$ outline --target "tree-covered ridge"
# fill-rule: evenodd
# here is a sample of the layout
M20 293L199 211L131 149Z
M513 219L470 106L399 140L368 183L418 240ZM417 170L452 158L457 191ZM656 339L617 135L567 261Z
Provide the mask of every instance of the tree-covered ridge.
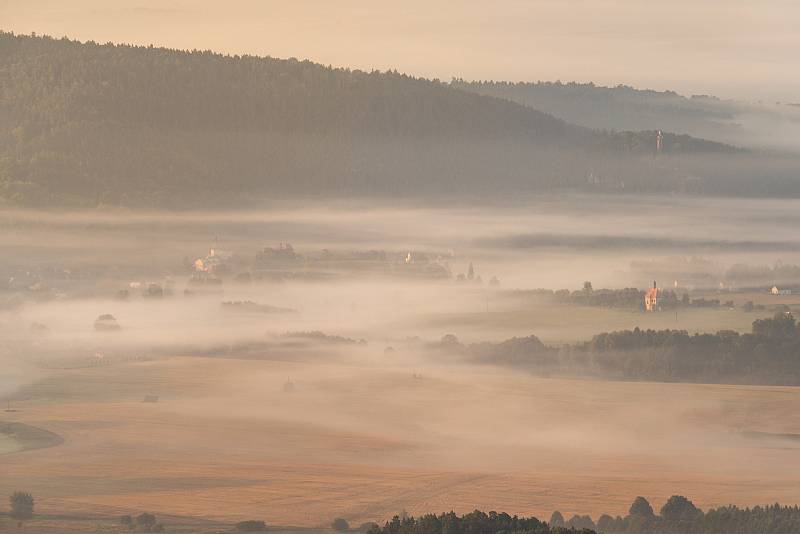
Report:
M631 191L697 191L699 171L716 168L707 162L675 160L654 162L656 132L626 133L594 132L517 103L464 91L443 83L395 73L337 69L303 61L95 43L0 33L0 200L16 204L48 204L215 205L294 195L505 195L528 190L586 187ZM727 146L683 136L665 134L663 152L677 157L701 154L729 155L731 168L740 169L744 155ZM741 183L725 168L714 188L741 189ZM739 171L743 180L752 180L752 172Z
M537 82L469 81L453 79L451 85L460 89L511 100L554 115L569 122L597 129L628 130L643 130L662 129L740 145L756 142L760 145L756 131L741 123L743 119L758 116L762 124L796 124L800 118L789 105L765 106L729 101L706 95L683 96L673 91L644 90L622 85L606 87L588 83L541 81Z
M326 67L312 62L249 56L228 56L207 51L186 52L162 48L77 42L66 39L39 38L0 33L0 64L6 81L3 93L4 112L23 127L40 128L72 121L100 119L171 129L253 132L275 131L316 133L329 132L348 133L357 129L372 133L395 134L511 135L580 134L581 130L543 113L524 109L506 100L484 98L469 92L455 91L444 84L392 72L367 72Z
M779 312L772 318L754 320L751 333L740 334L734 331L720 331L714 334L690 334L684 330L646 330L638 329L597 334L589 341L561 347L547 346L534 336L514 338L498 343L478 343L463 345L453 336L445 336L434 348L460 353L472 361L523 368L546 374L587 375L618 379L640 380L791 385L800 385L800 329L792 313Z
M605 87L589 83L540 81L536 82L474 81L454 79L450 83L456 87L477 93L500 97L534 107L550 110L557 115L570 115L582 122L590 122L594 127L615 129L619 130L653 128L655 124L671 115L675 125L686 124L678 121L695 121L700 120L731 121L736 117L731 105L716 98L699 96L688 98L673 91L640 90L627 86Z
M3 93L4 110L23 127L38 127L94 118L175 129L324 133L328 132L400 135L432 135L530 137L545 142L569 142L630 149L654 147L655 132L615 134L593 133L545 113L499 98L487 98L470 91L453 90L452 85L398 73L331 68L305 60L249 56L229 56L207 51L186 51L119 44L82 43L63 38L20 36L0 32L0 65L7 79ZM720 144L666 133L664 149L730 151L735 149Z

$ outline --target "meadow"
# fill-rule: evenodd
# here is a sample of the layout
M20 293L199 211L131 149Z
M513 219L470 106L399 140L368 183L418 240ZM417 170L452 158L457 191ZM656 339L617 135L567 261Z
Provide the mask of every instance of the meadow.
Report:
M331 363L179 357L70 370L52 370L44 380L23 389L19 412L4 414L5 421L21 420L64 437L62 446L3 455L2 495L22 487L36 495L39 512L114 516L142 511L222 522L259 518L276 525L323 527L339 516L352 522L383 521L404 510L414 514L445 510L500 509L547 518L553 510L580 514L624 513L633 495L646 495L655 506L676 492L691 494L698 507L796 501L800 444L777 436L754 438L750 433L787 434L800 432L798 397L792 388L616 382L538 378L483 368L421 367L398 361L389 366L343 360L331 354ZM159 403L142 403L144 394L159 392ZM288 376L295 385L294 392L283 391Z

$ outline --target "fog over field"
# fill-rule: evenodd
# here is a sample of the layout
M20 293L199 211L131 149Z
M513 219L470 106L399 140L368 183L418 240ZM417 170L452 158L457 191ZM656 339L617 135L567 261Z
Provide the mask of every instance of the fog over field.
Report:
M516 335L537 335L554 344L582 340L602 331L651 324L677 325L637 313L595 309L584 315L573 309L571 320L549 335L558 320L551 306L529 302L522 306L507 297L510 292L541 288L579 290L587 279L597 288L647 287L652 280L632 267L639 263L674 264L673 277L657 281L663 286L692 290L714 290L723 281L724 269L734 265L800 264L800 242L792 229L797 216L797 201L585 196L547 196L506 205L464 207L340 205L239 212L138 213L115 210L91 212L3 211L0 242L7 254L3 273L7 282L0 325L9 340L31 341L47 347L93 346L127 350L205 348L296 332L318 331L388 345L418 336L431 341L453 332L469 341L501 340ZM205 257L210 249L227 251L237 271L248 272L259 250L289 242L302 259L265 280L236 281L232 270L218 289L185 294L195 259ZM446 267L446 276L431 277L390 268L352 256L357 251L381 251L405 266L417 256ZM162 298L120 298L119 291L147 281L170 285L172 296ZM710 274L704 284L680 278L685 261L700 258ZM679 317L677 326L692 331L713 331L737 322L724 314L703 328ZM103 313L112 313L123 328L110 334L96 332L91 325ZM277 308L273 314L257 310L224 311L221 302L247 301ZM454 279L472 264L482 283L460 283ZM46 333L28 330L33 322L46 326ZM752 318L744 320L737 329L747 329ZM772 280L760 280L766 291ZM500 284L488 285L493 276ZM332 256L322 260L323 250Z
M785 0L652 4L623 0L369 3L362 0L333 2L140 0L0 1L0 531L36 534L242 534L800 534L800 71L795 67L800 8Z
M2 213L5 291L0 323L3 368L0 395L12 408L2 418L55 432L65 443L4 456L0 493L23 485L36 493L43 510L112 515L138 509L225 522L266 515L274 523L317 527L340 515L352 521L384 521L404 509L415 514L450 509L465 513L476 507L547 517L553 509L582 514L624 514L633 494L647 494L657 505L677 491L689 493L700 507L795 501L800 424L793 387L605 381L596 376L547 376L442 350L438 340L451 333L465 344L535 335L552 346L583 342L606 330L679 328L690 332L749 331L752 320L772 316L772 305L800 306L797 296L769 296L767 279L756 290L717 286L732 265L800 264L800 243L792 230L796 201L555 195L500 205L440 206L321 205L240 212L46 212L7 210ZM581 290L585 280L600 288L646 287L651 283L636 262L682 273L690 265L708 270L710 283L663 280L663 285L692 295L737 300L733 307L695 308L647 314L640 310L533 300L524 292L538 288ZM197 286L195 258L206 258L211 248L229 264L218 287ZM99 330L94 321L102 314L112 314L119 330ZM755 298L762 311L742 312L741 298ZM141 288L157 282L165 293L147 297ZM3 438L9 452L23 447L19 438Z

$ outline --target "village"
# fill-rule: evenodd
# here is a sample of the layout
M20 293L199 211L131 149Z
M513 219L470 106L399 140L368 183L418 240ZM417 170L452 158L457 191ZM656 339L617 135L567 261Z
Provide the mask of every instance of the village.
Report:
M342 250L324 249L299 252L289 243L281 243L274 247L263 247L250 254L229 251L215 246L193 260L173 261L173 267L141 277L134 268L118 266L108 268L58 265L12 266L0 271L0 309L13 309L25 303L86 298L110 298L122 301L137 299L153 300L201 294L224 294L226 287L245 287L251 284L264 284L323 281L377 277L390 279L456 283L519 294L551 295L554 300L592 306L626 307L647 312L657 312L683 307L731 307L738 305L749 311L756 311L779 305L782 298L800 294L800 267L778 263L774 269L736 265L725 271L699 259L664 259L660 265L635 261L631 263L632 280L640 280L646 275L679 276L687 281L682 284L677 278L665 287L653 280L649 288L596 289L587 281L579 291L502 287L497 273L484 277L468 259L456 257L453 252L361 250ZM742 299L748 295L756 295L754 299ZM455 264L465 270L454 271ZM775 297L765 301L762 296Z

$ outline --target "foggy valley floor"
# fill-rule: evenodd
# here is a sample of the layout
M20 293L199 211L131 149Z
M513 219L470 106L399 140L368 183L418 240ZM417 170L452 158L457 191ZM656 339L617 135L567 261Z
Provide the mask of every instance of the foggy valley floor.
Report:
M404 509L413 514L442 510L496 509L547 518L552 510L597 515L604 512L624 514L633 494L647 495L655 505L677 492L689 494L699 507L795 500L799 444L782 438L754 439L746 431L780 434L798 430L796 389L792 388L634 383L537 378L482 369L431 368L418 380L403 365L381 369L359 365L230 360L207 358L168 358L163 360L50 372L46 379L25 389L17 412L3 414L4 421L18 420L56 432L65 439L62 445L3 456L2 493L23 486L36 495L41 511L116 515L137 510L229 521L262 516L277 524L322 526L339 515L352 522L383 521ZM157 390L159 403L142 403L142 396ZM295 384L293 393L282 390L288 375ZM60 395L61 389L81 393Z
M242 534L800 534L800 70L792 69L800 39L800 6L785 1L681 3L512 1L390 5L358 0L339 2L0 0L0 534Z
M214 524L261 518L273 525L324 528L336 517L381 523L404 509L412 514L493 509L547 519L551 512L624 515L634 496L646 495L657 508L672 494L688 495L701 508L733 504L796 503L800 426L797 387L620 381L554 375L546 377L492 362L478 365L428 349L449 333L466 343L499 342L515 336L536 336L552 347L585 342L601 332L635 329L750 332L753 321L800 310L800 293L770 293L772 285L790 289L800 250L793 228L797 202L642 197L635 200L576 194L541 197L502 206L310 206L243 212L0 212L0 243L4 248L0 364L1 428L16 428L0 434L0 495L23 489L35 495L37 513L109 518L144 511ZM655 279L664 288L690 297L689 305L644 313L640 295ZM585 281L601 296L633 287L634 303L583 302Z

